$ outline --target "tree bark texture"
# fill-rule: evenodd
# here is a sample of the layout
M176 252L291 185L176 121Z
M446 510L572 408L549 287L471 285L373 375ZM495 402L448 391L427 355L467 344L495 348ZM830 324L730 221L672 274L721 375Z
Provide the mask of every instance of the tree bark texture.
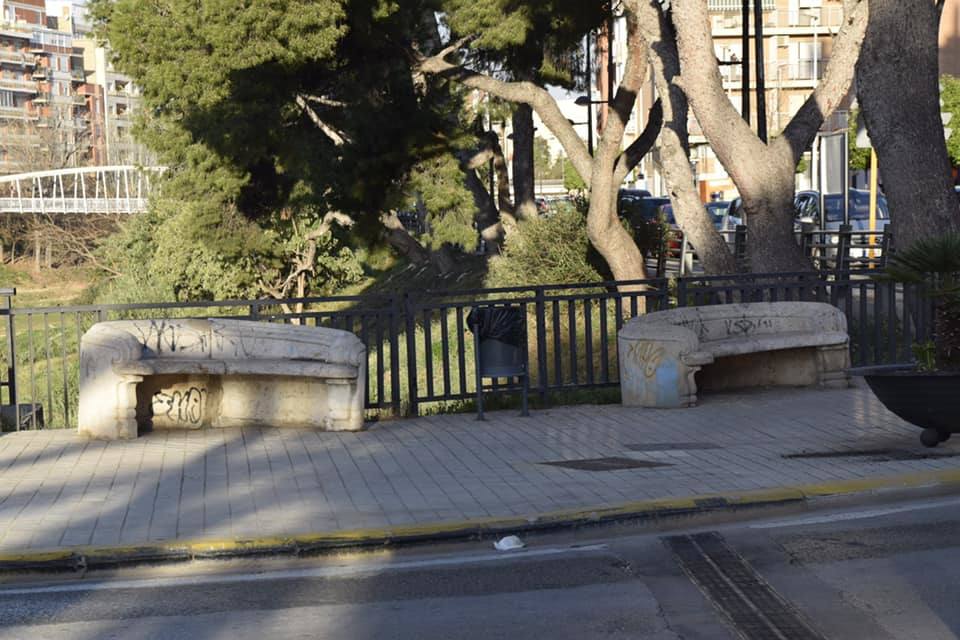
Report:
M717 231L702 202L688 158L688 104L686 95L673 81L680 75L680 65L673 28L655 0L636 0L635 8L638 24L646 48L655 86L661 98L664 125L660 135L660 158L676 220L696 252L706 272L714 274L734 273L736 269L735 260L725 240Z
M930 0L870 0L870 18L857 70L858 99L871 141L877 153L884 191L889 204L894 245L899 248L907 248L918 240L949 231L960 231L960 213L952 185L950 166L940 115L938 80L938 35L941 5Z
M494 152L488 144L485 147L473 152L463 152L459 154L460 167L464 174L466 187L471 193L477 213L475 222L480 235L485 240L486 253L497 253L503 241L504 228L500 221L495 199L495 194L490 193L477 174L477 168L493 159Z
M407 232L394 210L381 215L381 222L385 229L385 239L395 250L415 264L426 264L430 258L429 251Z
M781 134L765 144L742 118L724 91L711 35L707 4L701 0L675 0L671 3L673 24L676 32L681 74L674 82L681 86L711 147L737 187L744 204L749 232L747 250L751 270L757 272L775 272L808 270L813 267L803 253L793 234L794 210L795 168L802 154L809 146L823 122L848 93L867 21L867 0L844 0L844 23L834 40L831 57L822 80Z
M537 209L535 199L534 132L533 110L528 104L517 104L512 115L513 135L513 158L512 158L515 216L518 220L533 219L537 218Z

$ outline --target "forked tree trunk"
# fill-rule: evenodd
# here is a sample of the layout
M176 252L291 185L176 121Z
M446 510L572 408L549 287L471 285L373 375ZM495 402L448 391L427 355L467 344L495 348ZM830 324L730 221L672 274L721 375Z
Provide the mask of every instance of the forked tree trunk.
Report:
M386 240L396 251L416 264L423 264L429 261L430 255L428 250L409 234L394 211L381 214L381 222L385 228Z
M871 141L877 152L884 191L890 207L893 239L897 247L906 248L918 240L950 230L960 230L960 214L953 188L938 99L938 31L942 4L928 0L870 0L870 18L857 70L858 98Z
M683 88L709 143L737 187L743 200L749 232L747 250L751 270L758 272L780 272L812 269L812 265L804 255L793 234L794 169L803 153L810 145L822 123L848 92L867 21L867 0L844 0L845 16L843 27L834 39L831 56L823 79L782 132L768 143L763 143L737 111L724 91L712 41L707 4L701 0L673 0L670 5L680 59L681 77L675 81ZM653 5L660 4L655 0L647 0Z
M655 86L661 98L664 124L661 134L660 157L675 217L706 271L713 274L733 273L736 269L735 260L724 239L716 230L702 202L689 161L687 120L688 116L688 103L684 92L673 82L680 72L680 65L673 28L658 7L648 0L635 2L639 28L645 41Z

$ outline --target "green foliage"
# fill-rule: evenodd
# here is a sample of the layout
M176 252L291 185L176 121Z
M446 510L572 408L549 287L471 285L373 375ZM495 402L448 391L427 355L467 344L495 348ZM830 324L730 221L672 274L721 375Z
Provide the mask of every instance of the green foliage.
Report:
M934 321L934 340L936 351L936 368L960 369L960 270L960 233L949 232L941 235L922 239L905 249L894 254L890 260L882 279L919 285L921 289L934 303L936 310Z
M859 110L852 110L848 120L848 149L849 167L853 170L865 170L869 169L870 163L870 149L859 148L856 144L856 136L858 128L858 124Z
M960 78L945 73L940 79L943 89L941 96L943 103L941 111L953 113L953 119L949 126L954 130L947 140L947 149L952 166L960 166Z
M589 242L586 234L584 213L573 207L559 207L551 217L520 222L516 231L508 236L501 255L491 259L486 286L491 287L596 282L604 279L591 263L589 252Z
M538 179L557 179L562 178L564 169L560 159L554 159L550 152L549 146L546 140L538 136L534 136L534 167L536 175Z
M921 343L914 343L912 346L912 352L917 365L918 371L925 372L937 371L936 356L936 346L933 341L929 340Z
M563 157L562 161L564 185L568 192L571 191L586 192L587 186L585 182L574 167L569 158Z
M476 242L476 232L472 227L476 212L476 208L471 195L464 185L464 175L456 158L451 153L431 158L414 166L409 176L408 187L412 195L408 197L407 208L422 206L427 212L428 225L430 229L429 236L420 239L427 247L437 250L445 243L459 244L465 247L472 247Z

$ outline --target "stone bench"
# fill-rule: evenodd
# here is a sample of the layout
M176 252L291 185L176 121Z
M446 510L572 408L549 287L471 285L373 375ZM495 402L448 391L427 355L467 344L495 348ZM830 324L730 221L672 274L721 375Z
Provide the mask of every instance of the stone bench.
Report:
M846 318L840 310L828 304L812 302L772 302L689 307L651 313L631 319L618 334L619 365L623 404L629 406L658 407L685 407L695 405L697 389L716 390L773 386L804 386L847 387L850 379L845 372L850 362Z
M363 428L364 390L366 375L366 348L353 333L332 329L230 319L120 320L98 323L83 335L81 342L78 432L100 439L136 438L139 428L179 428L263 426L320 428L331 430L358 430Z

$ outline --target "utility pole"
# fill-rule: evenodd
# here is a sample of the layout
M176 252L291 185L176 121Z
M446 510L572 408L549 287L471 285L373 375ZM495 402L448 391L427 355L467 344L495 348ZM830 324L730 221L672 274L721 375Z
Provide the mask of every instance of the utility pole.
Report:
M742 116L749 125L751 120L750 115L750 68L749 35L750 9L749 0L742 0L742 30L741 35L742 57L741 108Z
M763 33L762 0L754 0L754 36L756 56L756 63L757 121L758 135L763 143L767 143L767 126L765 92L765 72L764 67L765 63Z

